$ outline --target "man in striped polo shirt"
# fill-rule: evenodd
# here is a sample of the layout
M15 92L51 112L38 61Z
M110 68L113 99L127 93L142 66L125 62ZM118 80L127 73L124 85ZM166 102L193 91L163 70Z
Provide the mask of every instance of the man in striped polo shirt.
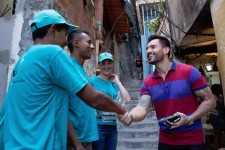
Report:
M152 103L153 102L159 122L160 130L158 150L205 150L204 143L204 136L201 118L215 107L215 100L211 91L206 81L199 71L192 66L170 60L170 43L168 39L162 36L157 35L153 35L149 38L149 42L147 46L147 56L149 63L155 65L155 71L146 78L145 78L140 91L141 96L138 105L128 113L122 116L117 116L125 125L129 125L133 122L141 121L145 118ZM175 122L169 122L167 119L168 116L180 116L179 121Z

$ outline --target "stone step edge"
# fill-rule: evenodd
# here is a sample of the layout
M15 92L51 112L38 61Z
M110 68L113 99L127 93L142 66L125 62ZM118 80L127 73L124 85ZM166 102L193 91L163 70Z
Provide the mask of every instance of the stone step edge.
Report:
M142 143L140 142L154 143L158 142L158 137L154 138L150 138L152 139L148 138L122 138L118 139L118 142L127 142L132 143L130 142L135 143Z

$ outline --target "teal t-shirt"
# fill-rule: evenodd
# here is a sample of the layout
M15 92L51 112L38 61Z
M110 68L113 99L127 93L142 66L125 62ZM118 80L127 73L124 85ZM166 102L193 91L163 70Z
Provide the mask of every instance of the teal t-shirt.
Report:
M97 124L95 109L89 106L84 102L79 97L75 95L71 95L70 97L69 104L69 114L73 127L74 131L75 131L78 138L81 143L86 143L94 141L99 139ZM82 75L88 79L86 74L83 68L75 59L71 58L72 61L78 70Z
M3 134L4 146L6 150L20 149L51 150L66 150L67 138L68 111L69 95L79 92L88 82L78 71L68 56L61 47L54 45L33 45L28 50L19 60L16 64L12 73L7 93L3 104L4 116Z
M112 99L116 101L117 101L118 94L119 90L118 86L114 83L110 81L106 81L101 78L97 76L92 76L94 77L90 77L89 80L90 84L97 90L104 93L110 97ZM96 110L97 118L97 123L101 125L117 125L116 118L116 114L112 112L105 112L98 110Z

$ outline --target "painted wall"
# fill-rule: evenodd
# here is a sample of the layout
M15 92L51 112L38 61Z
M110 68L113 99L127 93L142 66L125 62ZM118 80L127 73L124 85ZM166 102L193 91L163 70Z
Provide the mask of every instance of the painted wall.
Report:
M225 97L225 38L224 40L225 34L225 24L224 20L225 14L224 12L225 8L225 1L223 0L211 0L210 2L210 6L211 14L213 22L215 33L216 38L217 42L218 57L219 67L219 71L221 79L221 81L223 89L223 94ZM223 100L225 101L225 99ZM225 102L223 103L225 104Z
M96 47L96 33L95 28L96 30L95 13L95 9L93 1L87 0L86 6L85 4L84 6L83 0L74 0L72 1L58 0L54 6L55 7L59 7L55 9L60 9L61 13L65 14L64 15L64 16L68 16L73 23L74 24L78 25L81 28L88 31L92 40L92 42ZM97 53L93 52L91 59L85 61L84 68L88 76L95 74L96 68L96 54Z
M10 60L11 42L12 36L13 27L12 25L15 19L15 16L7 16L9 17L0 18L0 26L1 24L0 33L1 36L0 41L0 77L0 107L1 107L3 100L4 96L5 98L5 93L7 85L7 81L8 69Z
M51 1L52 2L40 0L38 1L21 0L16 4L15 15L9 15L5 17L5 16L0 18L0 34L5 36L3 37L5 38L0 38L0 46L1 44L0 51L0 108L1 106L3 101L7 90L7 86L10 78L11 71L14 65L18 60L19 56L24 52L28 46L32 45L31 32L30 33L29 23L35 11L45 9L46 7L46 10L51 3L52 6L53 2Z
M154 7L158 7L158 5L154 5L154 3L150 4L152 5L144 5L139 8L141 8L143 24L143 34L141 36L141 42L142 52L143 68L143 78L146 78L149 74L153 72L153 65L150 65L147 59L147 57L146 48L148 43L148 39L153 33L150 29L149 25L151 21L155 19L157 15L157 11L153 10L156 8Z
M77 8L84 8L79 4L83 4L83 0L72 1L66 1L67 2L72 2L71 4L67 4L70 6L71 10L76 10L71 13L66 12L62 7L65 1L61 1L49 0L37 0L33 1L27 0L19 0L16 4L15 15L8 16L0 18L0 34L5 36L4 38L0 38L0 46L1 44L0 51L0 108L4 99L10 74L12 69L14 65L18 60L19 56L23 54L29 46L33 44L30 28L30 21L35 13L40 10L47 9L54 9L61 13L69 22L76 22L72 19L78 19L79 25L82 28L88 30L91 34L92 40L95 45L95 31L94 24L95 24L93 16L94 12L88 6L93 6L91 2L87 7L87 11L85 11L81 20L78 18L81 17L81 11L78 17L77 13L80 9ZM95 73L95 58L93 55L93 58L85 63L85 68L89 76Z

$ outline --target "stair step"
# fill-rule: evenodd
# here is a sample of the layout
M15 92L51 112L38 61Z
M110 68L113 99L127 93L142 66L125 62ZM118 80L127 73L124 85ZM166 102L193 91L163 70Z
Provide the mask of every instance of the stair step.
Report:
M117 148L117 150L158 150L156 147L156 149L142 148Z
M141 126L145 127L143 126L149 127L158 126L158 120L155 118L150 118L150 114L148 115L149 117L148 117L143 120L139 122L133 122L130 126L126 126L122 124L122 123L118 121L118 127L123 128L129 129L130 128L141 128Z
M141 137L150 138L158 138L158 130L153 130L155 131L151 131L147 132L149 131L137 132L127 132L123 131L123 132L120 131L119 135L121 139L119 140L122 141L122 138L143 138Z
M132 123L129 127L123 126L118 126L118 130L134 129L147 128L153 128L155 126L155 122L154 124L152 123L145 122L147 123L142 123L140 124L136 123ZM127 129L124 129L125 128Z
M149 138L137 138L139 139L135 138L124 138L123 140L123 138L119 141L125 142L129 142L138 143L151 142ZM152 140L152 144L153 143L157 142L158 144L158 138L154 138L156 139L150 139Z
M154 149L157 149L158 145L158 139L156 138L152 139L148 138L131 138L127 139L121 139L119 142L118 140L117 147L124 148L128 148L132 149L137 148Z
M140 99L136 98L138 99L132 99L131 97L131 101L125 105L128 106L133 104L137 105L138 104L138 100Z
M130 133L137 132L151 132L158 131L159 128L158 125L149 125L146 124L142 126L145 126L146 125L147 126L142 128L137 126L133 127L131 126L129 127L123 128L119 127L121 128L118 127L118 130L121 132L132 132Z
M142 85L143 81L141 80L133 80L130 82L123 83L124 87L128 87L126 88L133 87L140 87ZM132 85L132 86L131 87L131 85Z
M131 101L137 101L138 103L139 97L139 93L137 94L130 94L131 98Z
M157 150L158 148L158 143L159 129L158 122L154 109L150 109L145 119L139 122L133 122L130 126L126 126L122 124L122 123L118 121L118 137L117 150ZM143 81L134 79L134 80L127 82L123 84L130 94L131 98L131 102L127 104L125 106L128 111L132 110L133 108L137 106L139 98L141 85Z

